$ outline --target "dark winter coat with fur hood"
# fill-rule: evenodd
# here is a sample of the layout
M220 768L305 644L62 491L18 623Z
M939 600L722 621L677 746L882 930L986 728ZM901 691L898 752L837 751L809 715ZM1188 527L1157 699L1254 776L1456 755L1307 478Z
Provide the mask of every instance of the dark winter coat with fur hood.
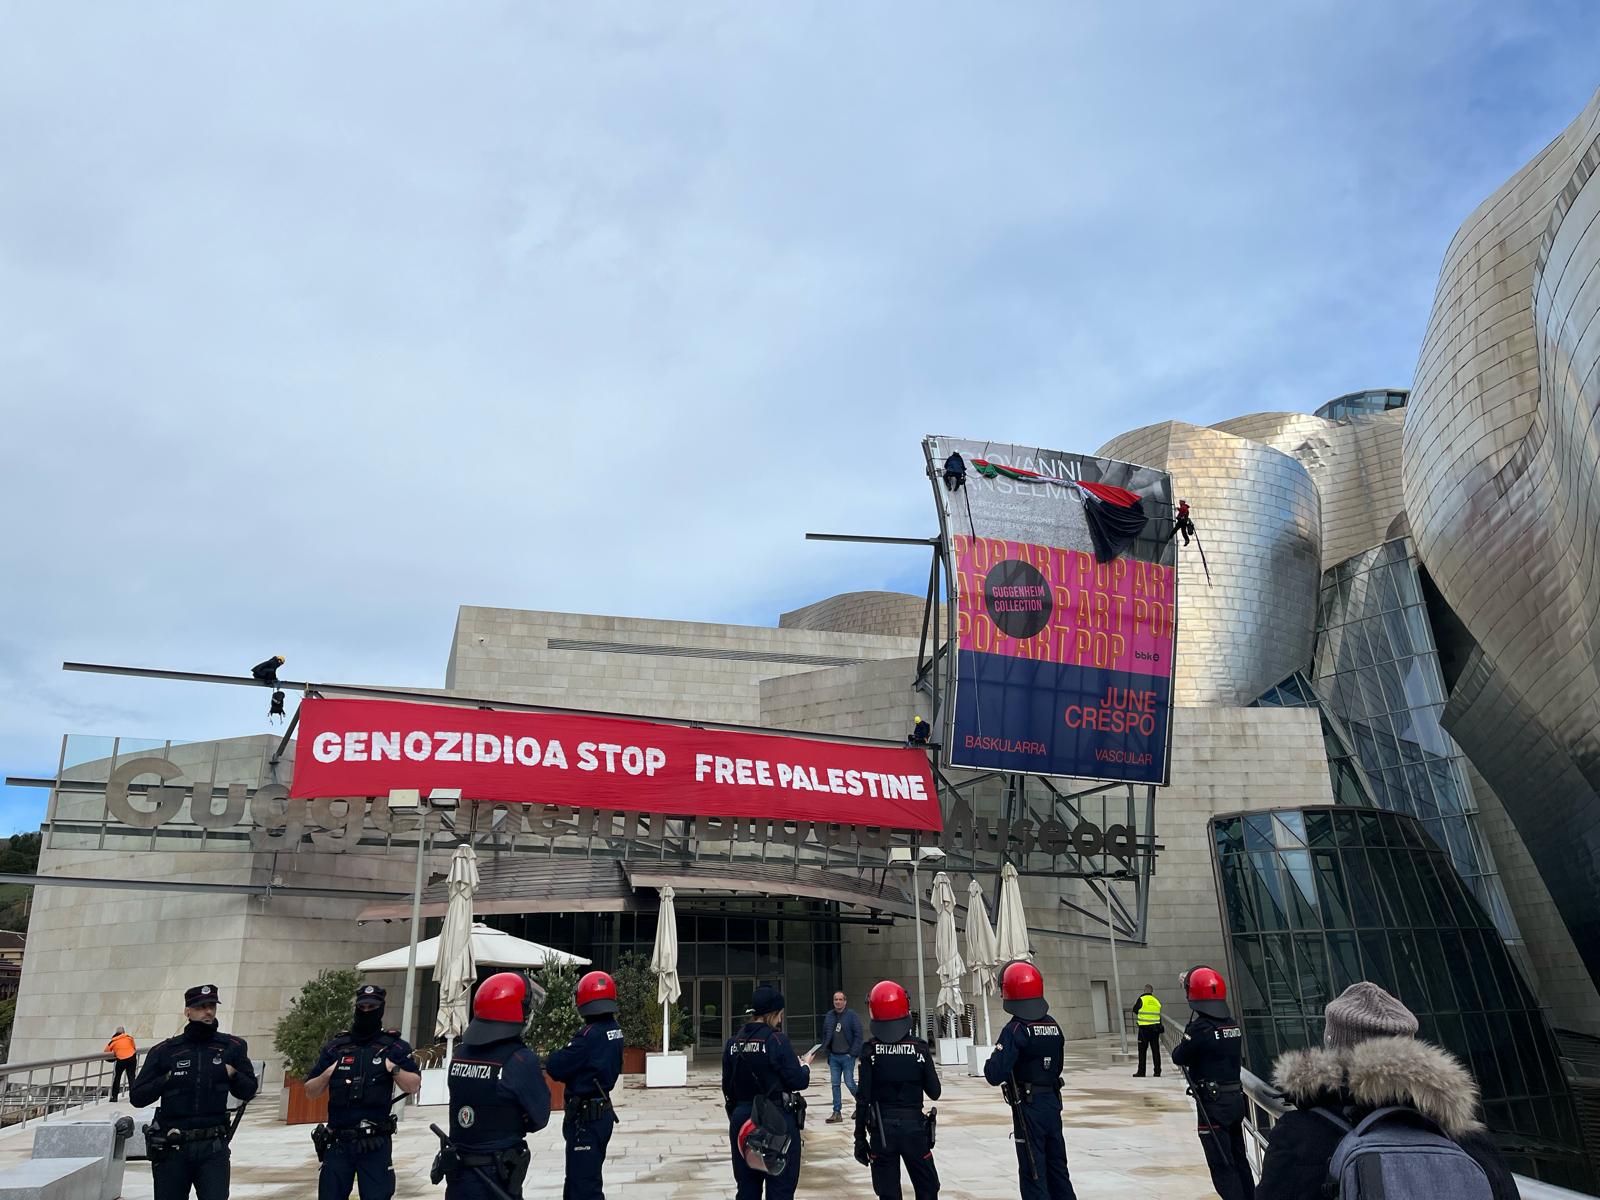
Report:
M1406 1104L1435 1122L1486 1170L1495 1200L1516 1200L1518 1192L1508 1167L1476 1118L1479 1091L1469 1072L1444 1049L1406 1036L1369 1039L1352 1048L1292 1051L1280 1057L1274 1067L1274 1084L1296 1108L1273 1126L1255 1200L1321 1200L1332 1155L1343 1135L1333 1123L1310 1109L1328 1108L1354 1124L1376 1108Z

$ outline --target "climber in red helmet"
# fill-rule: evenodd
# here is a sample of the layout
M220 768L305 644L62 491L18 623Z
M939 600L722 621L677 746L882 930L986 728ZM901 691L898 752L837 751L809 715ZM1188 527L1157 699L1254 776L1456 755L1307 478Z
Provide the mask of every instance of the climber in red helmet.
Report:
M1247 1106L1240 1081L1243 1036L1226 1003L1226 985L1220 973L1208 966L1196 966L1179 977L1193 1014L1180 1041L1172 1050L1169 1059L1183 1071L1196 1104L1198 1132L1216 1191L1221 1200L1254 1200L1255 1186L1246 1154L1242 1125Z
M912 1183L915 1200L937 1200L940 1180L933 1160L934 1113L922 1113L922 1096L937 1100L943 1090L928 1043L911 1035L910 999L901 984L885 980L874 986L868 996L872 1035L864 1042L860 1057L860 1082L856 1098L855 1158L870 1168L874 1193L883 1200L900 1200L900 1169L903 1162Z
M522 1031L532 1010L534 991L526 977L516 972L500 972L481 982L473 1000L473 1017L449 1066L450 1132L447 1145L435 1161L431 1181L447 1178L445 1200L503 1200L494 1189L520 1200L522 1183L531 1161L525 1134L543 1129L550 1118L550 1097L539 1056L522 1042Z
M1001 1087L1012 1109L1022 1200L1077 1200L1069 1175L1061 1112L1063 1032L1048 1012L1042 974L1028 961L1013 961L1004 967L1001 974L1002 1005L1012 1017L984 1065L985 1080Z

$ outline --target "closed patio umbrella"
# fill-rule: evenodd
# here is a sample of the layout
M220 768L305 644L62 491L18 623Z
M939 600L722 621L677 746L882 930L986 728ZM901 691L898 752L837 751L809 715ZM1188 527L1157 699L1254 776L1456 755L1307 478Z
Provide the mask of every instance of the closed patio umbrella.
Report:
M988 1002L988 998L996 989L997 943L980 883L974 877L969 884L965 937L966 965L972 976L975 990L982 1004L985 1021L985 1040L992 1045L993 1039Z
M1031 960L1032 954L1020 892L1020 881L1014 864L1006 863L1002 869L997 934L996 958L999 964Z
M470 1000L477 969L473 943L473 901L479 880L475 853L470 845L463 844L455 850L447 879L448 904L438 944L434 975L440 989L435 1034L446 1038L453 1053L453 1041L465 1031L470 1017Z
M936 913L935 952L940 986L936 1002L937 1008L948 1016L953 1025L960 1017L964 1008L961 985L966 968L962 958L956 926L955 914L956 900L948 873L940 871L933 880L932 903Z
M669 1051L670 1007L682 995L678 972L678 943L674 901L675 891L670 885L660 889L660 904L656 935L650 965L658 974L658 1000L662 1005L663 1035L663 1055Z

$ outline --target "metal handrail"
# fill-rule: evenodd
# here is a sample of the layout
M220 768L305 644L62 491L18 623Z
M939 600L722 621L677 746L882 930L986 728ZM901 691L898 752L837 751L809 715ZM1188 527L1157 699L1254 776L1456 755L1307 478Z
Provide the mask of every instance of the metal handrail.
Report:
M113 1054L102 1052L91 1055L0 1064L0 1128L23 1126L33 1119L46 1120L54 1114L100 1102L110 1091L110 1071L115 1060Z

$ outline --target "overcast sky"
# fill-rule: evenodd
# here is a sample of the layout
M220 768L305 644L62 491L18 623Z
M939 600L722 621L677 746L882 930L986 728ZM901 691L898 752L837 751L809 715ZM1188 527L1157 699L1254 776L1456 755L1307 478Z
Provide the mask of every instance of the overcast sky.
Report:
M256 733L266 725L261 693L62 674L67 659L234 673L279 652L291 677L440 686L459 603L772 624L778 612L842 590L922 586L926 563L912 550L807 545L805 530L927 535L935 522L917 442L928 431L1091 451L1120 430L1173 417L1204 424L1257 409L1310 410L1345 390L1409 384L1444 248L1465 214L1570 122L1600 82L1600 23L1590 0L1556 3L1066 3L402 4L229 6L13 4L0 7L0 386L4 583L0 588L0 774L52 773L62 732L188 738ZM0 833L36 827L44 793L0 790Z

